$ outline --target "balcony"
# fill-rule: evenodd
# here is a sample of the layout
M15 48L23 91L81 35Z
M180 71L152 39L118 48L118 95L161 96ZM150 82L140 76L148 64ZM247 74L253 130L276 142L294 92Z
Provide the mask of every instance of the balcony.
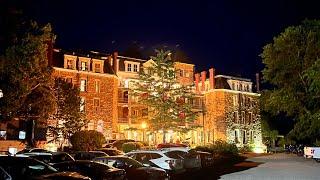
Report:
M127 117L118 117L118 123L129 123L129 118Z
M123 103L127 104L128 102L128 98L118 98L118 103Z

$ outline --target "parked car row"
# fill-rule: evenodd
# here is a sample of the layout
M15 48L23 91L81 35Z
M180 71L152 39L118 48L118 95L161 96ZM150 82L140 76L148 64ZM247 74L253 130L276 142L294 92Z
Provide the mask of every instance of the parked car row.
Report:
M67 175L69 179L130 179L157 179L165 180L169 179L171 175L180 174L186 171L190 171L197 170L201 168L209 167L213 165L213 157L211 153L197 151L183 146L173 146L164 144L160 146L165 148L150 150L135 150L125 154L121 151L114 148L102 148L95 151L80 151L72 152L71 155L65 152L51 152L41 149L32 149L21 151L17 156L2 156L0 159L0 179L9 179L1 176L7 176L16 179L20 177L26 177L30 179L55 179L52 177L61 177ZM28 162L21 167L13 165L19 163L19 158L23 159ZM28 163L32 163L37 165L28 165ZM11 161L11 164L6 162Z

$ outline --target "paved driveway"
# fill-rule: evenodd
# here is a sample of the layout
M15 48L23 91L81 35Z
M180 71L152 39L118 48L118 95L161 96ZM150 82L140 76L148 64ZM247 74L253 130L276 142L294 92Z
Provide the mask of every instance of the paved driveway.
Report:
M221 179L226 180L286 180L320 180L320 164L311 159L306 159L303 157L299 157L295 155L291 154L279 153L281 154L277 154L266 156L256 157L247 159L247 161L261 162L262 164L254 168L239 172L228 174L221 176Z

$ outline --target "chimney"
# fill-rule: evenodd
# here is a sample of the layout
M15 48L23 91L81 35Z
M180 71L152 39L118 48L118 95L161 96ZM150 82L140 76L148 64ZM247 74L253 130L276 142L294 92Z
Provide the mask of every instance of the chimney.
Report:
M118 57L117 59L118 55L118 52L114 52L113 55L113 69L116 75L118 72Z
M199 84L198 86L200 78L200 77L199 73L196 73L195 76L195 80L196 92L199 92Z
M210 89L215 89L215 77L214 79L215 75L215 69L214 68L210 68L209 71L209 77L210 85Z
M205 85L206 75L206 71L202 71L201 73L201 77L202 85L201 91L205 91Z
M256 88L257 92L260 92L260 80L259 73L256 73Z

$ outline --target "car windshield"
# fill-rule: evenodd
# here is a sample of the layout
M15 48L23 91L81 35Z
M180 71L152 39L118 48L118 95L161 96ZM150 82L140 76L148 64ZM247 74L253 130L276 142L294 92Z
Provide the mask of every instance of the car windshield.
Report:
M68 161L73 161L73 158L68 155L69 154L65 154L61 153L63 154L54 154L52 157L52 161L50 162L55 163L56 163Z
M48 174L57 172L57 170L50 166L37 160L30 158L15 158L7 157L5 158L0 158L0 164L8 173L14 177L16 177L12 179L18 178L27 177L25 178L36 176Z
M171 151L164 153L164 154L170 158L177 159L184 159L187 153L182 151Z
M130 166L136 168L143 167L145 166L141 163L135 160L130 158L127 158L123 160Z

